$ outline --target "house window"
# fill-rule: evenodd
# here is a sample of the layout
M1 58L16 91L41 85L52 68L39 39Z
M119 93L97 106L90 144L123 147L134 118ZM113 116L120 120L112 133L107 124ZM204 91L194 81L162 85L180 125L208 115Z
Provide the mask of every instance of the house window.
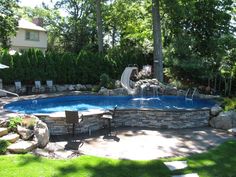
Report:
M26 40L39 41L39 32L37 31L26 31L25 35L26 33L25 38Z

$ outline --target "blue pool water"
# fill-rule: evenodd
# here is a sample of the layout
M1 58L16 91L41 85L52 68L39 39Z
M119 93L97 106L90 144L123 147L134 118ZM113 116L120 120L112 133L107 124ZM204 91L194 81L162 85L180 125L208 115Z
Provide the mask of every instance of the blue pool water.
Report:
M195 99L192 101L187 101L184 97L176 96L169 96L147 97L143 97L121 96L102 96L86 95L81 96L65 96L49 98L39 99L35 99L19 101L13 102L5 105L4 108L5 109L12 112L16 112L28 114L45 114L57 112L61 112L67 110L77 110L82 112L91 110L92 109L113 109L117 105L119 109L138 109L142 108L157 109L194 109L209 108L215 105L215 102L211 100L199 99Z

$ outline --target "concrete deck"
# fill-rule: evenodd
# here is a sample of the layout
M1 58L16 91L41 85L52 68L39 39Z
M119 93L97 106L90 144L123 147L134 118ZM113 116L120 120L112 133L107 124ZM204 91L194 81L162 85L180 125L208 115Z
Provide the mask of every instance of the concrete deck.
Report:
M227 140L236 138L228 134L224 131L214 129L210 128L196 128L192 129L172 130L150 130L144 129L130 128L126 127L115 131L113 131L113 136L104 136L104 132L100 131L95 133L90 137L84 135L70 136L56 136L52 137L49 146L53 147L57 150L74 150L80 153L90 155L120 159L145 160L181 156L185 156L190 155L196 153L201 153L206 151L222 143Z

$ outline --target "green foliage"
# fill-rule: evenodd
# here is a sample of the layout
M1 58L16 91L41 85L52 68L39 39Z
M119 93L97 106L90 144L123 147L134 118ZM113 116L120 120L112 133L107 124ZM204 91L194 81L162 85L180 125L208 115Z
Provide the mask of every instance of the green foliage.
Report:
M234 110L236 109L236 98L224 98L223 102L223 106L225 111Z
M1 0L0 5L0 44L1 44L3 48L9 48L10 46L10 37L13 35L15 35L17 27L18 22L18 18L16 13L18 6L17 4L18 0Z
M7 148L10 144L8 141L4 140L0 140L0 154L5 154L7 150Z
M66 52L64 53L52 52L48 52L44 55L41 51L35 49L31 49L27 51L22 52L21 54L9 55L8 51L3 51L0 55L0 63L10 66L10 69L0 70L0 73L4 83L9 84L13 84L15 80L19 80L23 82L23 84L33 84L34 80L39 80L44 81L50 79L59 84L100 84L100 76L105 72L111 79L119 79L125 67L129 64L137 64L141 67L143 65L147 64L149 56L142 53L139 49L125 50L122 48L116 48L109 50L108 54L102 54L94 53L87 51L83 50L78 54ZM112 82L110 82L108 87L112 87Z
M22 118L18 116L16 117L10 117L9 123L8 124L8 128L12 131L16 131L17 125L21 125L23 120L22 119Z
M110 80L109 75L108 75L104 73L100 76L100 86L105 87L107 87L109 82L110 82Z

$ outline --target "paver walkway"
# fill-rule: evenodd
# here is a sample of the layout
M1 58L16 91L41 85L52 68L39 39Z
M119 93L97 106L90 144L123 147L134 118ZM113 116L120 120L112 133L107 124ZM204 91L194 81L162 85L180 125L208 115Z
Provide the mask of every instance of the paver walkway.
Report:
M227 134L227 132L210 128L180 129L182 130L149 130L133 128L124 128L116 131L116 136L105 136L100 132L92 133L92 136L89 137L80 135L74 137L72 136L68 137L68 136L53 137L48 145L56 150L73 150L83 154L122 159L145 160L155 159L168 157L179 156L184 156L189 155L195 153L200 153L206 151L210 148L216 146L229 139L236 139L231 135Z

